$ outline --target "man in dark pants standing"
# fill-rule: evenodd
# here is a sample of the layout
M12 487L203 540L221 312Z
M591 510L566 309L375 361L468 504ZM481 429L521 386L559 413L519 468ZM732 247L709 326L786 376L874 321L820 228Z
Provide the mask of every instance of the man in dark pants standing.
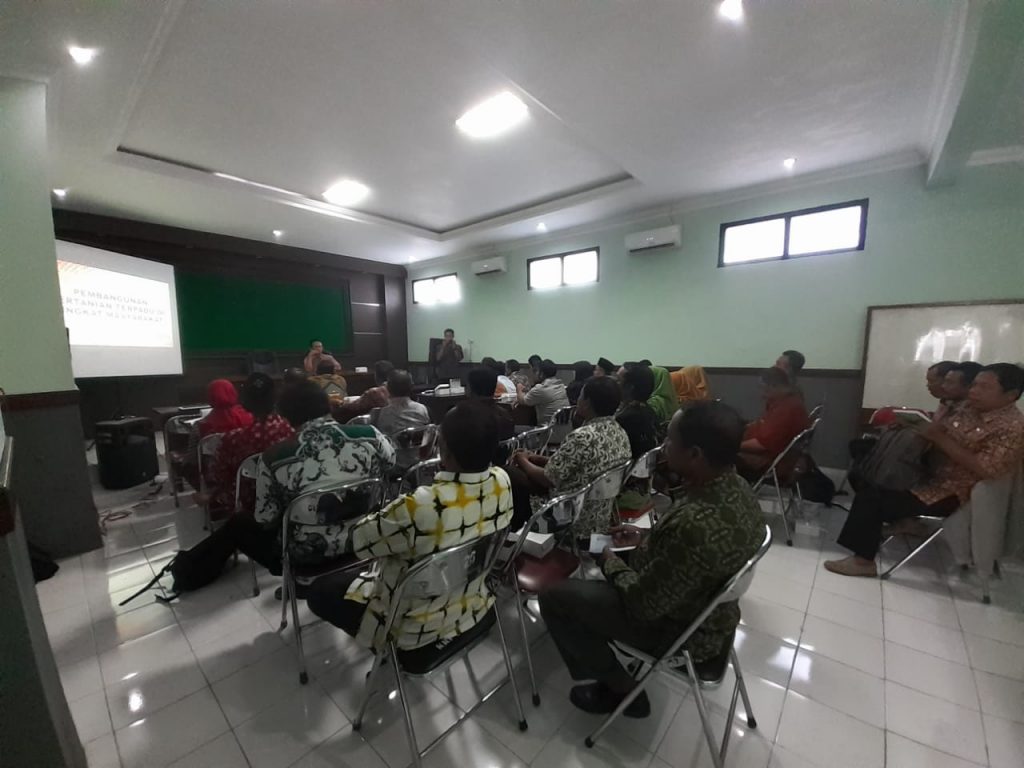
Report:
M715 593L754 555L764 538L764 516L748 484L737 475L733 467L743 433L743 421L736 411L723 403L706 401L676 413L669 427L666 456L670 468L683 479L685 491L631 556L629 566L606 547L598 560L607 581L568 580L539 595L541 614L574 680L595 680L570 691L571 703L587 712L601 714L613 711L634 686L634 679L625 671L608 642L616 639L653 654L662 654L708 604ZM736 601L719 605L685 644L698 665L727 655L741 613ZM651 709L647 697L642 693L623 712L629 717L646 717ZM634 529L617 532L620 546L639 534Z
M922 436L933 444L932 451L939 453L939 463L932 478L924 484L909 491L893 491L868 486L858 491L837 543L853 552L853 556L823 563L827 570L844 575L877 577L876 559L883 523L922 515L947 517L968 500L976 482L1006 474L1019 464L1024 453L1024 417L1016 405L1024 386L1024 369L1007 362L983 367L974 379L965 406L960 406L939 421L930 422L921 431Z

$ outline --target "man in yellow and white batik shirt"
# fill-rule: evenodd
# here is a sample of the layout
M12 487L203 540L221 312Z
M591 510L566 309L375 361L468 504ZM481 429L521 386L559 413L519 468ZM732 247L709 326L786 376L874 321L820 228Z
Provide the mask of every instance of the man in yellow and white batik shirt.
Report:
M354 636L363 646L379 648L387 641L383 632L395 589L408 568L419 559L508 527L512 514L512 498L507 473L489 464L497 445L496 421L491 410L469 401L448 412L440 428L441 469L430 486L422 486L376 513L357 521L349 528L347 548L359 558L375 558L378 569L363 574L339 573L320 578L312 585L307 602L313 613ZM431 599L413 599L403 608L392 635L400 650L422 649L429 653L433 646L470 631L485 631L493 619L494 597L480 578L459 591Z

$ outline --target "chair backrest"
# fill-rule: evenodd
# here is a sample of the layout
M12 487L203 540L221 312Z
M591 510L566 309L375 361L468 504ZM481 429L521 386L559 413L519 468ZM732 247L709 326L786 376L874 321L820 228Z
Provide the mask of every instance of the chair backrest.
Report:
M197 413L174 416L165 421L164 428L165 433L170 434L186 435L190 433L192 429L192 423L197 419Z
M235 512L242 512L241 503L243 485L249 486L255 489L259 463L262 453L255 453L245 458L241 463L236 471L235 494Z
M519 444L516 437L512 437L505 440L499 441L499 455L504 456L506 461L508 460L517 449Z
M396 449L411 448L419 448L423 452L429 455L432 451L436 443L439 427L433 424L427 424L403 429L389 436Z
M794 437L784 451L777 456L752 487L756 493L769 478L777 483L791 474L799 459L810 447L816 430L822 419L818 418L810 426Z
M197 457L198 471L200 482L200 491L205 492L207 489L207 483L206 472L211 461L216 454L221 444L224 434L218 433L203 437L199 440L197 448Z
M628 477L644 479L650 480L655 474L658 459L661 453L661 445L648 451L639 457L633 464L630 470Z
M518 536L505 562L504 568L508 573L514 566L515 561L521 553L527 539L527 534L535 529L543 518L550 517L558 523L560 530L569 527L575 523L581 513L589 486L585 486L577 490L551 498L539 509L534 513L520 531Z
M277 373L278 366L276 354L268 350L252 350L248 356L248 361L249 373L264 373L270 375Z
M558 409L553 415L550 423L552 427L552 431L548 442L561 443L573 428L573 420L577 406L570 405Z
M508 531L506 527L453 547L425 556L407 570L395 588L385 626L385 636L390 636L393 626L404 607L402 603L411 599L428 599L456 593L475 580L486 579L497 560Z
M612 501L621 493L622 486L632 465L632 461L626 461L603 472L590 482L587 486L586 501Z
M349 425L371 425L375 424L378 415L381 409L379 408L374 408L368 413L353 417L345 423Z
M521 433L517 437L518 444L520 449L538 453L542 452L547 445L551 435L552 429L552 425L548 424L543 426L537 427Z
M384 500L385 484L381 478L363 478L356 480L348 480L322 484L305 490L290 502L282 518L282 544L286 554L290 533L290 523L297 514L304 513L307 519L319 519L325 512L334 519L327 521L332 524L339 524L361 517L380 508ZM353 494L362 496L361 503L356 509L346 508L351 506Z
M825 407L824 402L816 406L810 411L808 415L809 419L813 422L821 418Z
M416 463L403 474L401 482L399 486L399 494L412 492L417 487L430 484L434 477L441 467L441 462L440 458L432 458Z

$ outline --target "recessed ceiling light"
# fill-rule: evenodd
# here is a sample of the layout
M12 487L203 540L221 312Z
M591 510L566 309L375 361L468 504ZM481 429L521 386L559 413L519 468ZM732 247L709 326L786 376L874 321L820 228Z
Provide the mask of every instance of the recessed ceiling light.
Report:
M722 0L718 9L719 15L730 21L736 22L742 20L744 16L744 12L742 0Z
M56 188L52 190L55 197L61 200L65 199L68 191L66 188Z
M784 167L788 170L792 170L796 163L796 157L788 157L783 160Z
M365 185L352 179L341 179L330 186L323 194L324 199L333 204L345 207L357 204L369 194L369 188Z
M505 132L524 120L528 114L527 105L514 94L508 91L504 91L470 108L456 122L456 126L464 133L473 138L490 138Z
M546 224L543 222L539 222L536 226L537 231L542 232L546 232L547 230Z
M275 238L279 238L282 237L284 233L283 230L276 229L272 231L272 233Z
M99 51L95 48L90 48L75 46L72 45L67 48L69 54L77 65L81 66L85 66L91 63Z

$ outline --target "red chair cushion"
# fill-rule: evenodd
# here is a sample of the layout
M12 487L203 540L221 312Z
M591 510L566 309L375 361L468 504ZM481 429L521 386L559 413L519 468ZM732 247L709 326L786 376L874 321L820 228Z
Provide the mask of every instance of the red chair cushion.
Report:
M535 594L542 592L549 587L568 579L577 569L580 563L579 559L569 551L556 547L549 552L543 559L538 559L525 555L521 555L516 562L519 589L524 592Z

